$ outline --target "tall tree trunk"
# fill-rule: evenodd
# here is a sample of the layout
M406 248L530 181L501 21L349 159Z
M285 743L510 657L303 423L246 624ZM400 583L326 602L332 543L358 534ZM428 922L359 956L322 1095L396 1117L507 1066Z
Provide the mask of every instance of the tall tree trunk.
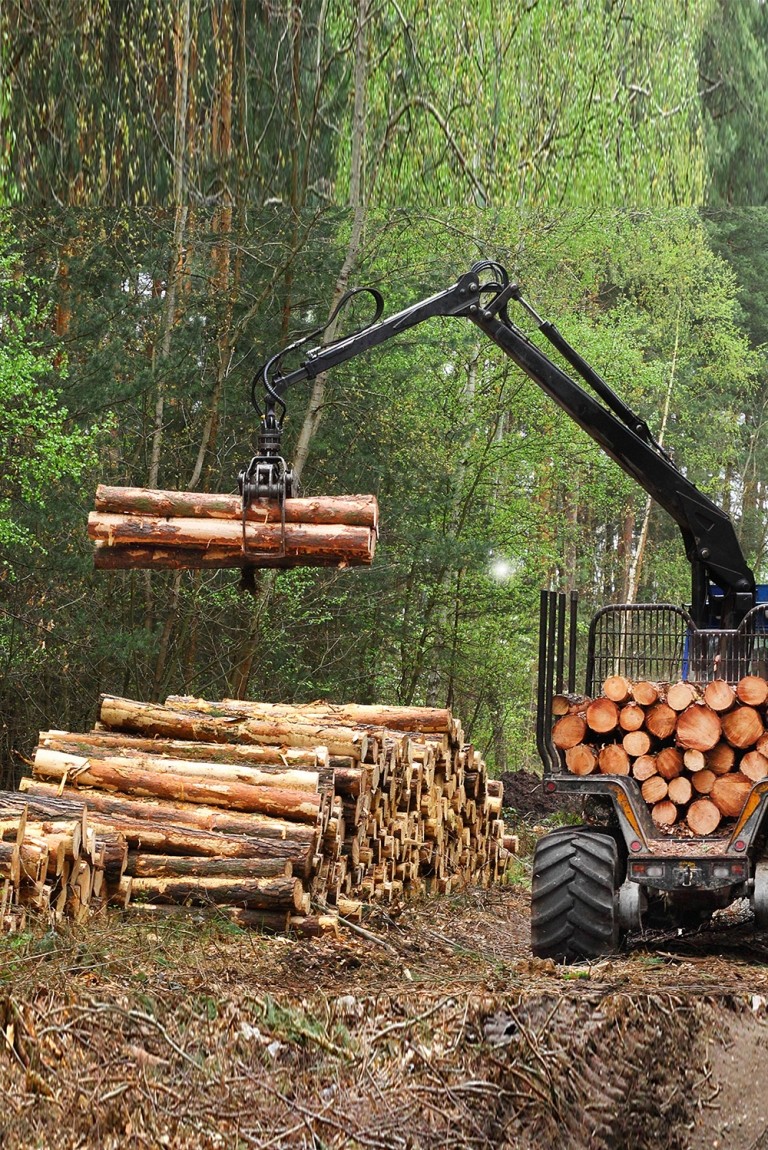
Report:
M176 302L178 286L184 271L184 245L189 206L185 200L185 164L187 145L187 126L189 95L189 67L191 40L191 23L190 0L180 0L174 31L176 75L174 127L174 178L173 193L175 209L172 248L163 312L159 372L157 377L154 418L148 481L148 487L158 487L164 428L165 386L164 372L170 353L172 331L176 316ZM154 676L155 692L164 672L172 622L179 596L179 580L174 576L168 613L160 641ZM150 571L145 572L145 624L148 630L154 630L154 604Z
M365 156L365 101L367 77L367 41L369 10L369 0L359 0L358 6L354 72L354 108L350 187L350 205L353 209L353 224L345 258L336 285L331 307L331 313L347 287L349 276L358 256L365 219L365 207L363 197L363 175ZM243 641L231 681L231 692L234 697L243 698L247 692L252 669L260 643L261 621L273 594L276 575L271 572L263 572L257 584L256 599L248 631ZM316 378L293 458L294 472L299 479L308 457L312 439L319 426L325 394L325 374ZM294 48L292 62L292 86L295 116L300 116L299 91L299 48L301 3L297 0L292 8L293 20ZM291 189L294 222L298 225L300 188L298 157L295 158ZM289 269L286 279L286 308L284 312L284 326L287 332L288 309L290 300L291 281ZM331 325L326 332L326 342L333 339L336 325ZM308 155L304 160L306 172L310 161ZM293 243L298 243L297 233Z
M337 280L330 310L331 314L347 288L350 274L359 254L366 215L363 184L365 156L365 118L367 71L367 47L369 12L369 0L358 0L354 72L354 109L353 114L349 203L353 211L353 223L345 258ZM321 421L326 389L326 375L322 373L316 377L294 455L294 469L297 476L301 476L309 454L311 443ZM325 333L325 342L331 342L335 336L336 324L332 323Z
M653 499L648 495L645 508L639 540L627 578L627 603L635 603L647 542ZM658 437L659 444L663 445L664 438L669 415L679 347L680 308L679 306L676 320L675 339L668 383L660 431Z

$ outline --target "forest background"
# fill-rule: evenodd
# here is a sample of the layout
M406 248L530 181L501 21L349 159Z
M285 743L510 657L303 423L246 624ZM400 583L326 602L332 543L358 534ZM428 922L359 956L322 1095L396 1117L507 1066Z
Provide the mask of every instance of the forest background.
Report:
M381 540L371 570L261 573L255 598L240 593L235 573L95 573L85 525L97 482L230 492L254 451L258 420L249 398L258 365L301 331L325 322L345 287L370 283L383 292L390 312L448 286L479 257L501 260L537 306L646 420L692 479L732 514L749 562L766 579L768 262L768 14L763 0L625 0L462 4L439 0L4 0L0 22L0 786L14 785L41 728L89 726L103 690L148 700L175 694L449 705L495 770L534 765L533 711L539 588L579 588L584 625L597 605L634 599L685 602L691 581L677 529L533 384L461 320L434 321L288 395L285 453L298 464L305 493L375 492L381 505ZM365 321L363 309L336 332Z

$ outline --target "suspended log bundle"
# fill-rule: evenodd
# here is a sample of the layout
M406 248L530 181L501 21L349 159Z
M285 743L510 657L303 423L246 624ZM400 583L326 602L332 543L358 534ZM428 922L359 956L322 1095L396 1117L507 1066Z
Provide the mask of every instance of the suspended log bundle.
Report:
M372 564L378 532L378 506L373 495L286 499L283 510L276 501L258 500L243 513L239 496L100 486L96 489L95 510L89 514L88 535L95 543L95 567L102 569L136 568L191 569L316 566L348 567Z
M18 793L0 795L0 878L13 892L12 906L22 906L32 883L40 885L37 828L47 826L46 859L58 851L67 883L80 882L77 897L61 882L46 896L58 913L88 914L88 909L108 904L161 916L183 906L227 914L236 922L307 935L332 932L337 915L359 917L363 902L392 902L429 891L446 892L459 885L487 885L500 879L516 840L504 832L501 783L489 779L481 755L465 741L461 724L448 710L327 704L284 705L225 700L215 702L176 696L156 705L104 695L95 729L86 733L43 731L35 753L31 778L23 779ZM64 833L77 822L98 847L104 876L90 888ZM25 839L26 855L17 843L23 816L36 835ZM122 851L119 867L113 857L118 842Z
M581 776L600 773L632 776L657 826L671 832L701 836L727 833L733 820L739 817L754 784L768 777L768 680L746 675L734 685L718 679L707 684L632 682L618 675L605 679L598 697L576 699L564 709L561 695L554 699L552 738L566 770Z

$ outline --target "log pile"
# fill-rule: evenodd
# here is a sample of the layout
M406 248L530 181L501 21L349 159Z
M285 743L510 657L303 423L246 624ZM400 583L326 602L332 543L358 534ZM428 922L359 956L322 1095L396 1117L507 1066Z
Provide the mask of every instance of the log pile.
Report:
M28 911L44 912L56 919L65 915L79 922L87 918L93 907L102 905L110 889L117 890L127 866L128 852L126 841L120 833L89 818L83 803L52 805L30 803L19 793L0 792L0 932L24 929Z
M101 569L149 568L160 569L196 569L315 566L349 567L372 564L378 531L378 506L373 495L287 499L283 510L276 501L256 500L243 516L240 496L118 487L99 485L88 523L88 536L95 541L95 567Z
M754 783L768 777L768 681L756 676L743 676L735 686L718 679L705 685L688 682L660 684L643 681L633 682L616 674L604 680L600 695L593 699L556 696L552 703L553 722L552 737L566 769L580 776L600 773L634 777L657 827L704 837L727 829L729 821L738 817Z
M80 819L97 846L121 843L126 853L119 875L113 866L85 903L93 907L108 903L164 915L183 905L218 907L240 924L311 934L337 929L337 915L358 920L363 903L398 901L420 892L449 892L456 884L488 885L500 878L514 839L504 834L501 784L488 778L483 758L465 742L461 724L445 709L349 706L320 703L294 706L225 700L217 703L177 696L155 705L104 695L95 729L87 733L43 731L35 752L31 778L23 779L18 794L0 795L2 838L15 839L25 804L29 821L55 829ZM22 906L18 870L0 870ZM65 912L68 904L56 894L55 911Z

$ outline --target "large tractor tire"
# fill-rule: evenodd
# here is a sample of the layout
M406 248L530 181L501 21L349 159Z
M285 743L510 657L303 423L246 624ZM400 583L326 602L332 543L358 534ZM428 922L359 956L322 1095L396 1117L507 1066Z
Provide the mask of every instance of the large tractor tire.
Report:
M538 841L534 856L532 884L531 941L534 955L564 963L592 959L618 950L620 943L618 892L622 880L617 843L612 836L578 828L572 828L551 833Z

